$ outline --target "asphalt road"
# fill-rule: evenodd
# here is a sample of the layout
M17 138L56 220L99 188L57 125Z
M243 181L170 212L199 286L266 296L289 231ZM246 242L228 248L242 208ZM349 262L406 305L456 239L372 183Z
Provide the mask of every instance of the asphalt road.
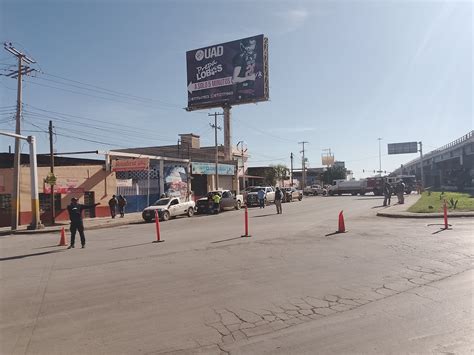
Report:
M241 353L250 354L273 353L469 353L472 349L472 298L473 220L461 218L452 221L453 229L437 233L440 226L427 226L434 220L392 219L375 216L382 201L379 197L316 197L283 205L283 215L276 215L275 207L249 209L251 238L243 238L243 211L229 211L216 216L183 217L161 224L163 243L151 243L155 238L155 224L133 225L87 232L87 248L68 250L56 247L59 235L18 235L0 238L1 306L1 354L78 354ZM343 208L347 233L330 235L337 229L337 215Z

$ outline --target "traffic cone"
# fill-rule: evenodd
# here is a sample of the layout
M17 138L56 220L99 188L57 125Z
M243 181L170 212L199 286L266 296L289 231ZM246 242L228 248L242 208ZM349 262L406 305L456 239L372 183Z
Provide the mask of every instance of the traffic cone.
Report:
M66 228L62 227L60 237L60 241L58 246L66 246L65 233L65 229Z
M156 240L152 243L157 243L164 242L164 240L161 240L160 226L158 210L155 210L155 217L156 235Z
M444 200L443 211L444 209L444 225L445 229L449 229L448 219L447 206L446 200Z
M345 233L345 226L343 212L342 210L339 214L338 226L338 230L337 233Z

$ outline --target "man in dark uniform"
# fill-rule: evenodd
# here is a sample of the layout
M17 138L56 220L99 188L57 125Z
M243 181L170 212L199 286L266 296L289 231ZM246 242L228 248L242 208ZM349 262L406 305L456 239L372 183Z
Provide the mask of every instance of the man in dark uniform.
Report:
M70 226L71 236L71 240L70 245L68 249L74 248L76 231L78 231L81 239L82 248L86 248L85 247L86 240L85 242L84 228L82 216L82 211L86 209L92 209L101 203L97 203L92 205L85 205L79 204L77 198L71 198L71 204L67 208L71 222Z
M256 77L255 68L257 55L256 50L256 38L245 39L241 44L241 53L237 54L233 59L233 63L234 69L233 74L233 78L235 98L239 100L245 99L253 97L255 93L254 88Z

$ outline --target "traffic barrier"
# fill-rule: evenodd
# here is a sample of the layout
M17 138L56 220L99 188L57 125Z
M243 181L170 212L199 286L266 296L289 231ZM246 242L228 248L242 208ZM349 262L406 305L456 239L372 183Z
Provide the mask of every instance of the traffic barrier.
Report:
M346 232L345 227L343 212L342 210L339 214L338 225L338 229L337 233L344 233Z
M155 217L156 235L156 241L153 242L155 243L164 242L164 240L161 240L160 230L160 226L158 210L155 210Z
M445 229L448 229L449 227L448 221L447 204L445 199L444 201L444 223Z
M249 231L248 214L248 208L249 207L245 206L244 220L245 228L245 234L240 237L251 237L251 235L249 235Z
M58 246L66 246L65 233L65 229L63 226L61 229L60 236L60 240Z

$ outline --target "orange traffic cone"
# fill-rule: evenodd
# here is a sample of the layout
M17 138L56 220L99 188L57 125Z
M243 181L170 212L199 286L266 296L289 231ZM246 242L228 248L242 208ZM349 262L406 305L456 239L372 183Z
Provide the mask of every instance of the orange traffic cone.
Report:
M339 214L338 229L337 233L345 233L345 226L343 212L342 210Z
M65 233L65 229L63 226L61 230L61 235L59 245L57 246L66 246Z
M158 210L155 210L155 220L156 236L156 240L152 243L158 243L163 242L165 241L161 239L160 225L159 218Z

